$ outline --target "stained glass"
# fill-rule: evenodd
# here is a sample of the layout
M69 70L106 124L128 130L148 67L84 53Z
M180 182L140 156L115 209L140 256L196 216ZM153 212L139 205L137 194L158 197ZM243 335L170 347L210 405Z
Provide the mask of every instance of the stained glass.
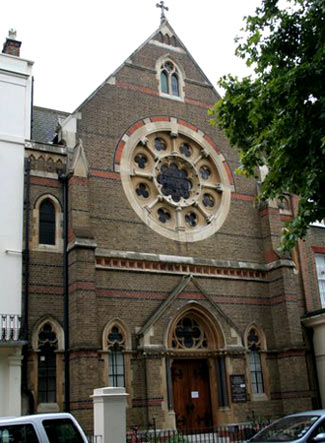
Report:
M209 207L213 207L214 205L214 201L213 197L209 194L205 193L203 196L203 201L202 199L204 206Z
M136 191L137 195L142 196L144 198L148 198L149 196L149 192L147 187L144 183L140 183L136 189Z
M211 173L211 170L206 166L201 166L199 172L200 170L200 174L203 179L206 180L210 177Z
M179 150L181 153L187 157L190 157L192 153L192 151L190 145L188 143L184 143L180 146Z
M167 148L166 142L161 138L157 137L155 139L155 149L159 151L166 150Z
M157 178L158 183L162 185L162 193L167 196L171 195L172 201L179 202L181 198L187 199L190 195L190 190L192 186L191 181L187 177L187 171L178 167L175 163L171 163L169 166L165 165L161 167L160 173Z
M138 165L139 168L144 169L148 160L146 156L142 154L137 154L139 155L136 155L134 160Z

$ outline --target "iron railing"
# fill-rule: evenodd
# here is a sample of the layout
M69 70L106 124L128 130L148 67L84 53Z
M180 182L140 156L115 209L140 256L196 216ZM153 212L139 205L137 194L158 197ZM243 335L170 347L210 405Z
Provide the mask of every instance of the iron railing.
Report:
M167 430L151 429L146 431L140 430L135 426L126 434L126 443L222 443L245 442L260 430L260 426L252 423L248 423L246 424L240 424L220 426L216 427L197 430L194 429L190 430L185 429L181 430Z
M21 332L21 317L16 314L0 314L0 342L7 342L16 341L20 340Z

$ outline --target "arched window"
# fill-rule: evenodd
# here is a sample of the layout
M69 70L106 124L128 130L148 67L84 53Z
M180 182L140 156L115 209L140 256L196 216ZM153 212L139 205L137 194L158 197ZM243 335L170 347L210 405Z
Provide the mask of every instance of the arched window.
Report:
M52 252L61 252L63 248L63 214L61 204L57 197L51 194L43 194L36 199L34 204L32 216L32 230L30 240L30 248L34 250Z
M253 327L251 327L248 332L247 337L247 344L249 351L249 368L250 372L251 388L252 394L259 394L264 393L264 386L262 365L260 352L261 350L261 340L257 330Z
M39 210L39 244L55 245L55 236L56 230L55 217L56 217L55 213L55 209L53 204L50 199L46 199L42 201Z
M109 351L109 372L108 376L109 382L109 386L114 387L125 387L125 363L124 359L125 343L125 336L121 328L117 325L113 325L110 330L107 336L107 348Z
M38 358L38 403L56 403L56 352L58 348L58 340L57 336L49 322L46 322L40 330L38 336L38 347L39 351Z
M169 93L168 76L166 72L164 71L162 71L161 74L161 90L162 92L167 94Z
M179 73L178 68L169 60L163 62L160 66L160 87L161 93L170 95L176 97L180 97Z

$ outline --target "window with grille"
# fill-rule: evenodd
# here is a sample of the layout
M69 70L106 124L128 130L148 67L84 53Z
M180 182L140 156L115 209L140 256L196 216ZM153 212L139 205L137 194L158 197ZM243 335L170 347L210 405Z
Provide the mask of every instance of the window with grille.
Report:
M40 331L38 339L39 356L38 359L38 397L39 403L56 403L56 353L58 341L55 332L54 332L50 323L45 323Z
M41 204L39 210L39 244L55 245L55 210L54 206L50 200L51 199L45 199Z
M119 327L115 325L111 329L107 337L109 354L109 386L114 387L125 387L125 364L124 360L125 342L125 337L123 333Z
M317 274L319 288L320 298L322 308L325 308L325 254L320 254L322 255L315 255Z
M261 349L260 338L255 328L251 328L248 334L247 339L249 352L249 361L250 371L251 385L252 393L255 394L263 393L264 391L263 375L262 368L260 351Z

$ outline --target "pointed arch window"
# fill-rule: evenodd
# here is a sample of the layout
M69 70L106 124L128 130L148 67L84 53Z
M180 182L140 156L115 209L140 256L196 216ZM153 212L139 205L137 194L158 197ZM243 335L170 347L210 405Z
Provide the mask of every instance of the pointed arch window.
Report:
M39 214L39 244L55 245L55 239L56 225L55 220L56 216L55 212L55 208L52 202L48 198L44 200L40 203Z
M179 73L179 69L169 60L163 63L160 67L160 88L162 93L170 95L176 97L180 97Z
M113 325L109 332L107 336L107 347L109 351L109 386L114 387L125 387L125 363L124 359L125 343L125 335L121 328L117 325Z
M161 90L162 92L167 94L169 93L168 80L168 76L166 72L164 71L162 71L161 74Z
M257 330L255 328L251 328L248 333L247 337L247 341L249 352L249 368L250 372L251 386L252 394L259 394L264 393L264 386L262 366L261 357L261 340Z
M39 351L38 358L38 403L56 403L56 379L57 375L56 360L56 354L58 347L58 340L57 336L49 322L46 322L41 329L38 336L38 347Z

